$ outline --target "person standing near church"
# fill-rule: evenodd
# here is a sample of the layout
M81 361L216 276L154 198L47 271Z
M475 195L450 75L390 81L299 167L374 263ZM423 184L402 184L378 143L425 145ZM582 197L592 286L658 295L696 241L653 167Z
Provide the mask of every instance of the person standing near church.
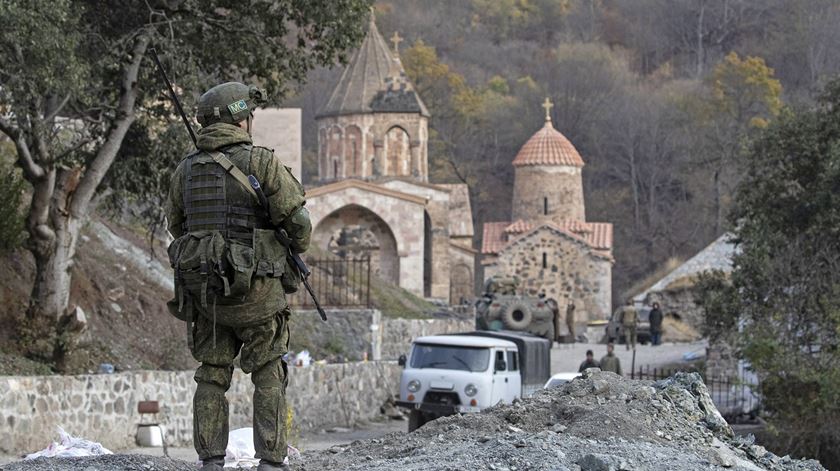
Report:
M621 319L625 337L625 341L627 350L634 349L636 348L638 320L638 313L633 304L633 299L631 298L626 301L626 305L622 308Z
M575 310L576 308L574 302L570 299L566 309L566 323L572 343L576 342L575 319Z
M661 341L663 315L658 302L654 302L649 316L651 343L654 347L660 345Z
M296 291L299 275L286 260L290 252L305 252L310 244L311 224L301 185L270 149L253 146L251 133L254 108L266 100L265 91L236 81L213 86L198 101L197 118L202 127L197 134L197 150L185 157L173 173L166 211L169 223L168 229L175 239L168 250L175 277L175 298L166 304L176 318L187 322L188 344L193 357L200 363L194 378L197 384L193 400L193 444L202 464L201 471L222 471L228 442L229 406L225 393L231 386L235 358L239 356L242 371L250 374L255 387L253 397L253 421L255 456L261 460L257 471L290 470L284 462L287 454L286 404L287 366L281 357L288 351L290 310L285 293ZM261 188L250 186L249 177L255 177ZM280 240L274 234L282 228Z

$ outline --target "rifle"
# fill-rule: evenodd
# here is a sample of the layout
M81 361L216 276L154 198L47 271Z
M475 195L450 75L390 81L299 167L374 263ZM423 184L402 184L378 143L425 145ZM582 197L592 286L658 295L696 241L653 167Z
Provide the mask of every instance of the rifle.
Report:
M322 321L327 321L327 316L320 304L315 293L308 280L311 273L307 266L298 253L294 253L289 242L290 238L285 230L281 228L275 228L275 239L283 245L287 249L289 257L292 259L304 285L313 301ZM261 206L268 212L269 210L269 204L259 182L254 175L248 175L248 179L253 189L257 194Z
M178 98L159 59L155 48L150 48L153 59L170 93L171 100L172 100L186 127L194 145L197 147L197 139L193 130L185 114Z
M307 290L311 297L322 320L327 322L327 316L320 304L315 293L308 280L311 273L305 263L300 256L293 251L288 243L289 237L285 230L281 228L275 228L275 238L288 250L289 256L293 261ZM197 149L197 139L193 129L189 122L185 113L154 48L150 48L154 61L168 89L171 99L183 121L194 144ZM268 214L269 210L268 201L256 177L252 175L248 175L248 179L258 198L260 204Z

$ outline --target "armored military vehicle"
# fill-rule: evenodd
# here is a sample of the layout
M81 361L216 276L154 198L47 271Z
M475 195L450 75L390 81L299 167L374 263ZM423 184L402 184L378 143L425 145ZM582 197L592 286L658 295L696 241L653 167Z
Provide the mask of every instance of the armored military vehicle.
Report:
M504 278L494 278L487 279L484 289L484 294L475 302L476 316L476 328L480 330L502 331L500 330L524 331L547 339L551 341L555 341L555 320L559 308L557 302L552 299L548 299L543 296L526 296L517 293L519 281L516 277Z

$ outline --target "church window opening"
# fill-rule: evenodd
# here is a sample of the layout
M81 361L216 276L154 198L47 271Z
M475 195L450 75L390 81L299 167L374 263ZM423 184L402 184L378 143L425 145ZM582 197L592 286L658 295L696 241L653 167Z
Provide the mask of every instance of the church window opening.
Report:
M545 253L542 253L542 268L545 269L547 268L547 253L543 252Z
M548 198L546 197L544 197L543 202L543 211L544 215L548 215Z
M334 178L338 178L339 177L338 172L338 162L339 161L335 160L333 162L333 176Z
M390 129L386 134L387 164L387 175L402 176L409 174L407 167L410 161L410 148L409 143L410 141L408 133L402 128L395 126Z

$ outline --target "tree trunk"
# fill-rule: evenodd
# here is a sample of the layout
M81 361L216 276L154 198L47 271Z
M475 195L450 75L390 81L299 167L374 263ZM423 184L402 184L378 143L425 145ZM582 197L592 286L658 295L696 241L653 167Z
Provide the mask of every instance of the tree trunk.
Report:
M134 110L137 94L137 77L150 37L149 32L138 35L133 48L131 61L123 71L120 97L116 115L104 141L92 159L83 166L69 168L56 166L45 145L39 143L43 138L35 128L34 135L38 159L33 158L26 137L16 130L11 130L18 149L18 157L27 179L34 187L27 220L28 241L26 246L35 258L36 272L25 322L20 326L20 340L31 357L54 364L59 371L65 370L68 356L77 344L84 326L84 317L67 311L70 298L71 276L79 233L89 215L90 203L99 184L115 158L129 128L135 119ZM9 126L3 125L4 133Z
M64 332L56 327L65 322L70 294L72 265L82 221L68 212L68 204L79 183L81 168L49 171L49 177L34 186L33 203L30 208L28 229L29 235L29 249L35 259L36 273L32 289L23 336L31 356L55 364L59 371L63 369L67 356L76 344L79 329ZM48 209L42 206L46 195L50 195Z

